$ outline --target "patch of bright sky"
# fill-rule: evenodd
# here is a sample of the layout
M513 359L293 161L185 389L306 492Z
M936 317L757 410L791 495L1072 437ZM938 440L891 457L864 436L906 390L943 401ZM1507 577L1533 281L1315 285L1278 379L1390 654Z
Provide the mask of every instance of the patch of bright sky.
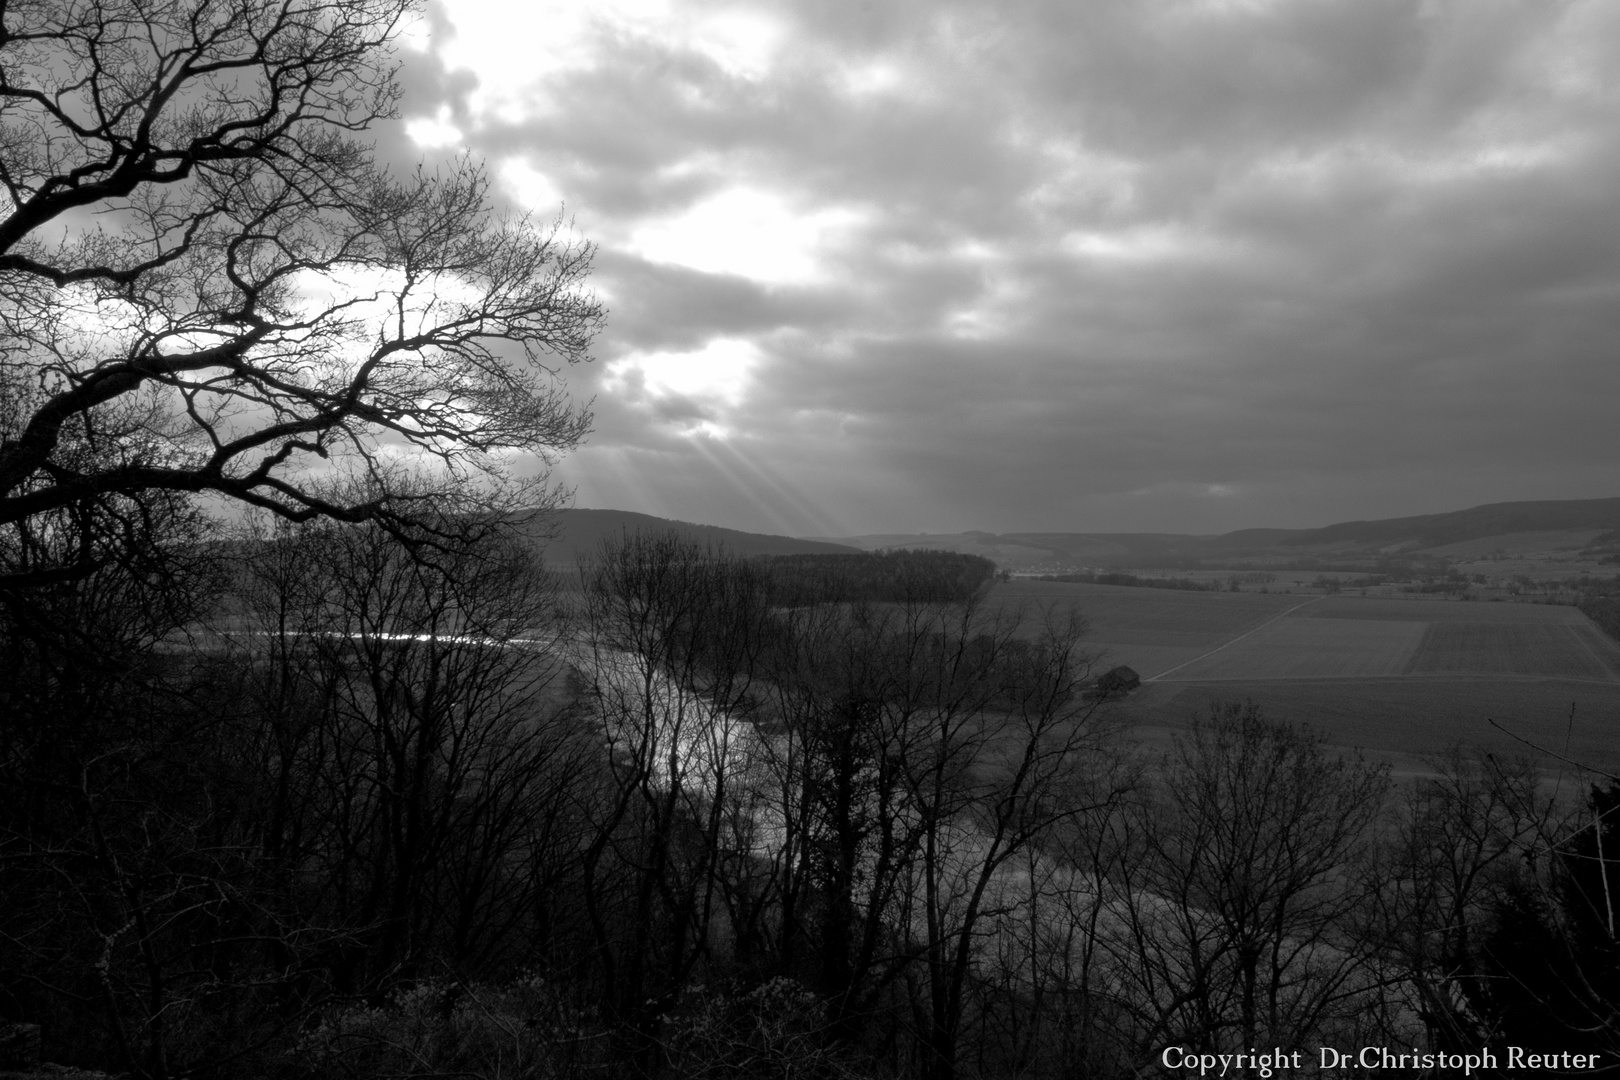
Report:
M907 85L907 78L898 63L885 58L842 64L836 68L835 83L848 95L859 98L892 93L900 90Z
M331 335L318 352L323 361L345 373L368 357L375 345L376 326L381 325L406 337L421 334L445 319L449 306L480 303L482 292L474 285L451 274L440 274L407 283L402 270L356 267L301 271L294 279L300 315L317 323L321 333ZM315 332L311 330L284 333L282 340L295 340ZM394 361L404 366L414 362L408 354L395 356Z
M411 52L422 53L428 52L432 44L429 21L421 11L411 11L402 18L397 39L398 44Z
M60 289L54 301L54 316L59 322L55 329L55 347L61 350L65 358L77 358L95 363L108 354L116 355L130 347L129 335L144 333L160 333L174 322L161 315L148 315L138 308L119 299L99 296L95 290L81 283L73 283ZM182 348L198 347L184 339L170 339L172 343L178 340ZM164 352L179 351L172 347Z
M1007 273L995 273L974 303L957 309L946 317L945 330L957 339L985 340L1006 335L1016 328L1023 315L1023 303L1028 297L1028 286Z
M1129 262L1160 262L1190 258L1205 259L1222 254L1224 247L1207 234L1172 225L1145 225L1110 231L1096 230L1074 230L1064 235L1060 243L1063 249L1071 254L1082 258Z
M502 161L497 168L497 174L509 193L525 208L538 212L553 211L564 203L562 192L548 176L538 170L525 158L513 156Z
M997 248L991 244L979 239L968 239L957 242L950 249L950 255L969 261L980 262L995 259L999 254Z
M625 393L637 384L654 397L680 396L736 407L745 396L753 369L760 359L760 352L752 342L734 338L715 338L698 350L687 352L635 352L607 364L602 387L607 393Z
M426 149L436 149L455 145L462 141L464 133L451 122L449 105L441 105L435 117L418 117L406 121L405 128L407 135L420 146Z
M1281 5L1279 0L1200 0L1194 3L1169 6L1162 11L1163 16L1238 16L1262 14Z
M1493 139L1487 136L1463 140L1458 145L1412 150L1387 144L1375 145L1361 143L1329 148L1306 155L1290 152L1264 160L1255 171L1286 181L1317 186L1327 185L1341 177L1374 175L1393 185L1443 184L1474 179L1483 180L1550 168L1568 162L1580 153L1581 141L1572 135L1552 135L1544 138L1528 140Z
M730 429L713 421L705 420L695 426L689 433L690 435L712 441L724 441L730 436Z
M785 19L756 7L691 5L673 0L605 0L595 3L553 2L514 7L485 0L466 0L446 5L446 16L456 31L439 49L446 66L476 71L479 85L469 104L474 123L491 112L510 122L544 107L545 83L554 76L611 62L613 53L632 46L702 54L733 79L756 80L768 75L790 32ZM803 206L756 186L732 186L661 218L645 220L630 230L625 247L651 261L682 265L705 272L735 274L768 284L803 284L825 280L822 257L863 216L846 209ZM513 160L499 166L500 179L522 203L540 213L560 205L562 196L550 179L525 162ZM436 117L412 118L406 129L422 147L453 145L463 136L443 109ZM585 222L586 230L595 234L609 223Z
M650 261L678 264L709 273L738 275L771 284L798 284L819 281L826 276L819 256L864 219L852 210L833 208L801 212L778 195L753 188L735 187L714 195L674 215L642 225L631 234L628 248Z
M1469 154L1460 155L1457 159L1437 163L1442 178L1455 174L1527 172L1557 165L1567 161L1575 151L1574 140L1552 138L1533 142L1504 144L1483 147Z
M608 50L631 44L705 55L729 76L753 81L767 75L787 38L790 27L771 14L743 4L718 7L657 0L557 0L515 5L496 0L466 0L446 4L445 13L455 33L439 50L448 69L476 71L479 84L469 103L474 115L492 111L508 122L521 122L544 103L543 83L556 75L599 67Z
M548 222L561 213L559 242L565 238L574 242L587 243L599 239L602 223L592 220L576 221L574 217L576 204L569 202L561 189L548 175L535 168L525 156L513 155L500 160L494 171L505 190L523 209L532 213L537 222ZM610 303L613 299L612 279L598 278L591 281L590 290L599 300Z
M768 74L788 32L788 27L782 22L754 9L739 6L721 10L698 20L682 43L710 57L730 76L757 81Z
M1140 162L1120 156L1091 150L1069 136L1030 138L1026 146L1039 156L1041 182L1023 195L1023 201L1036 210L1065 212L1077 206L1101 208L1111 212L1128 212L1135 204L1137 179L1143 168ZM1012 139L1016 147L1023 140Z

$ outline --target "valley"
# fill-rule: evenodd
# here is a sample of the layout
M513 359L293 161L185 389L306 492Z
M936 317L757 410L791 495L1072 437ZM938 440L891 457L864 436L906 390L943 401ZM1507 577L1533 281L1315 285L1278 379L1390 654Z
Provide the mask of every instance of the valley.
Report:
M1422 770L1420 759L1462 741L1506 753L1530 752L1528 743L1587 765L1613 766L1620 748L1620 647L1576 607L1548 603L1463 601L1436 598L1285 593L1179 591L1024 579L1000 585L1000 602L1077 611L1085 618L1096 670L1127 664L1141 676L1144 685L1110 707L1138 736L1157 742L1207 714L1215 701L1255 701L1269 718L1310 724L1336 745L1365 750L1405 771Z

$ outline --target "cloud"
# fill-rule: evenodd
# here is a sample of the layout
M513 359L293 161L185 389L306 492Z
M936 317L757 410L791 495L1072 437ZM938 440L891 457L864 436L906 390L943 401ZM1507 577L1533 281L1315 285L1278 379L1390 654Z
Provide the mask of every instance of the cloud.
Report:
M715 435L724 430L708 406L729 416L743 403L760 352L750 341L720 338L709 341L701 349L685 352L632 352L607 364L600 389L629 403L647 403L659 408L671 400L686 403L685 414L702 419L707 434Z
M580 231L601 244L597 278L613 309L596 365L571 376L599 417L591 446L562 467L583 502L784 531L989 528L1214 529L1426 512L1495 499L1601 496L1620 490L1606 415L1620 385L1611 345L1620 330L1620 63L1620 9L1600 2L1381 0L1108 0L997 5L957 2L568 3L514 8L456 0L430 9L431 49L405 55L406 121L387 153L472 151L488 157L506 199L545 215L565 204Z
M682 211L641 224L630 234L629 251L653 262L675 264L710 273L740 276L752 281L775 284L816 282L827 275L818 257L833 235L856 227L860 216L853 211L828 208L804 214L771 193L743 187L725 188Z

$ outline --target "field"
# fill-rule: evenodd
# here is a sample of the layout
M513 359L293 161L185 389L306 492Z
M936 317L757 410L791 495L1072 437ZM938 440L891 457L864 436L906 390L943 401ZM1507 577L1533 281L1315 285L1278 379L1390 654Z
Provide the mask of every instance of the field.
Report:
M1404 773L1425 772L1422 759L1456 744L1485 747L1498 754L1537 753L1535 749L1612 772L1620 762L1620 683L1573 682L1555 679L1416 678L1412 679L1343 679L1151 683L1110 708L1150 745L1164 745L1175 731L1208 714L1217 702L1255 701L1269 718L1311 725L1335 745L1365 750Z
M1427 635L1425 622L1386 620L1330 620L1302 617L1302 612L1281 616L1242 638L1198 659L1147 677L1188 681L1363 677L1388 677L1403 674Z
M1435 675L1550 677L1604 681L1620 681L1620 649L1576 609L1566 606L1333 596L1312 600L1198 660L1171 670L1143 673L1144 677L1185 681L1292 679L1360 677L1371 678Z
M1446 676L1552 678L1620 683L1620 646L1606 637L1578 610L1569 606L1372 597L1200 592L1020 580L1004 586L1007 598L1077 608L1090 625L1089 640L1105 662L1129 664L1147 681L1191 682Z
M1573 607L1550 605L1361 597L1206 593L1040 582L1016 582L1006 587L1023 599L1075 607L1089 620L1093 645L1107 650L1100 665L1129 664L1144 678L1144 685L1112 708L1151 742L1207 713L1214 702L1254 700L1271 717L1312 724L1336 744L1365 748L1405 769L1421 769L1419 758L1458 742L1487 745L1500 752L1529 750L1517 737L1589 765L1620 760L1620 647Z
M1005 602L1078 609L1088 623L1087 648L1098 653L1104 664L1129 664L1145 678L1193 659L1303 603L1308 598L1278 594L1198 592L1118 586L1016 580L998 588L996 595Z

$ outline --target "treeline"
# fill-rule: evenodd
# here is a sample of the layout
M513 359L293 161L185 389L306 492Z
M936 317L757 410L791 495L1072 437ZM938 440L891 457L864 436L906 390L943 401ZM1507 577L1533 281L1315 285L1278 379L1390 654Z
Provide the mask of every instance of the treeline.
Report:
M1620 641L1620 574L1607 577L1584 577L1568 584L1577 591L1576 606L1610 637ZM1603 540L1614 534L1604 534L1599 540Z
M1186 578L1145 577L1121 572L1080 572L1051 575L1042 575L1039 580L1061 582L1112 585L1191 591L1220 591L1222 587L1219 582L1202 582Z
M798 554L769 557L768 562L772 584L782 604L795 604L844 601L912 603L943 603L967 601L996 578L996 564L982 556L937 550L893 549L861 554Z
M1597 558L1601 563L1620 563L1620 530L1608 530L1594 537L1588 546L1581 551L1582 556Z
M1612 638L1620 641L1620 597L1604 595L1583 594L1577 604L1578 609L1589 617L1605 633Z
M1549 802L1531 763L1457 752L1399 792L1383 770L1244 705L1223 706L1156 756L1134 751L1085 692L1092 676L1078 622L998 605L993 589L936 599L853 598L866 576L821 601L786 603L776 567L649 535L606 548L569 591L503 537L417 536L409 547L373 525L264 526L235 546L180 545L136 574L109 566L83 580L6 594L0 660L17 676L0 687L0 1011L41 1028L46 1059L144 1077L1115 1077L1138 1076L1168 1044L1225 1053L1257 1046L1384 1045L1455 1051L1507 1045L1620 1053L1613 916L1616 788L1569 806Z

